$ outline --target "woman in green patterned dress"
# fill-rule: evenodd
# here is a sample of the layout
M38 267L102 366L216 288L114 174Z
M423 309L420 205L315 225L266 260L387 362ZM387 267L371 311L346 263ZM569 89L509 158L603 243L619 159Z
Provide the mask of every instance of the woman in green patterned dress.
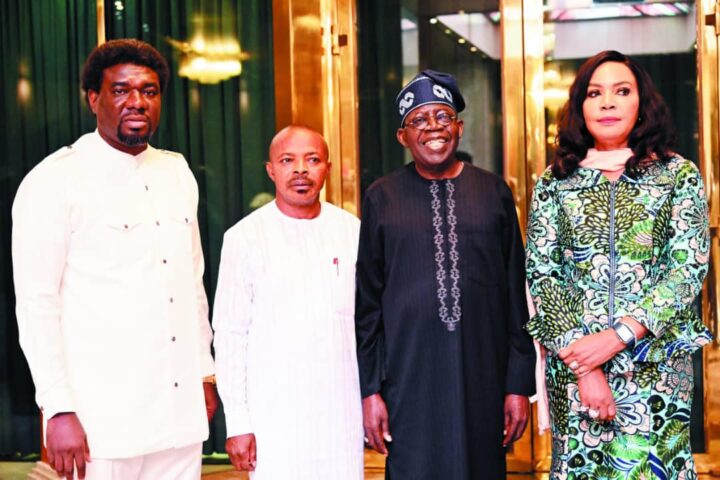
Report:
M626 55L606 50L587 60L579 70L560 118L557 153L552 165L536 184L528 228L527 259L528 282L537 312L526 328L547 350L547 384L553 439L551 479L696 479L689 439L689 425L693 380L691 353L710 341L710 335L696 313L693 305L707 271L709 246L707 205L699 172L695 166L671 150L673 136L669 112L644 69Z

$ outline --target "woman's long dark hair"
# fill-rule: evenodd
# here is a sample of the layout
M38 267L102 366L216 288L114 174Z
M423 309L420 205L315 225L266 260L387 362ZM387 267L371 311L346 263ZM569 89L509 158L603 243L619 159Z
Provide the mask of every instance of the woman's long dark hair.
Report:
M671 149L675 140L675 133L667 106L655 88L646 70L631 58L617 51L608 50L601 52L590 58L581 66L570 89L570 98L560 112L558 126L557 147L552 166L553 177L560 179L568 177L576 170L580 161L585 158L588 149L594 147L594 139L586 127L583 111L583 104L587 95L588 85L595 70L604 62L615 62L624 64L631 70L637 82L639 97L638 119L628 138L628 147L633 150L633 155L626 164L626 172L632 176L637 176L651 161L667 161L673 154Z

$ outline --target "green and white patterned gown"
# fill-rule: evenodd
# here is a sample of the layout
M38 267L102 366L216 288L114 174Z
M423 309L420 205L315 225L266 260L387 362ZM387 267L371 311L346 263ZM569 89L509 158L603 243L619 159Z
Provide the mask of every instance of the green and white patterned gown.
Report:
M535 187L528 230L527 269L529 287L538 312L525 327L547 350L547 383L553 435L551 479L695 479L696 475L689 442L689 425L693 380L691 353L710 341L711 336L692 306L707 272L709 252L708 212L701 176L694 164L677 156L666 162L657 162L636 179L623 175L613 183L598 170L580 167L566 179L555 179L548 168ZM650 331L634 348L622 351L603 366L616 403L616 418L608 424L593 420L579 411L580 399L575 376L557 356L557 352L583 336L601 331L623 316L631 316Z

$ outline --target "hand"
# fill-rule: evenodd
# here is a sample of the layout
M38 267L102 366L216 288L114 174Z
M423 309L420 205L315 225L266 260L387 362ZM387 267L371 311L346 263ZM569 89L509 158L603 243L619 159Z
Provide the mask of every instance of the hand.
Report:
M578 379L578 384L581 402L583 406L598 413L598 415L594 416L588 413L593 420L607 421L612 420L616 414L616 407L613 395L604 373L601 369L597 368Z
M377 393L362 399L363 417L363 423L366 441L371 448L384 455L388 454L384 441L391 442L392 440L389 430L388 412L384 401L379 393Z
M504 402L504 425L505 435L503 439L503 447L506 447L520 438L525 430L528 422L530 409L528 397L514 394L506 394Z
M203 382L203 386L206 409L208 420L209 423L218 409L219 403L215 385L211 383L207 382Z
M621 351L625 349L626 345L618 337L613 329L607 329L594 334L587 335L580 339L575 341L568 347L559 352L559 357L575 374L579 378L593 370L603 365Z
M50 419L47 424L46 446L49 463L57 473L59 477L73 478L75 467L77 467L77 476L80 480L85 478L86 463L91 461L86 434L78 418L74 412L65 412L57 414Z
M256 440L253 433L230 437L226 440L225 449L228 454L232 464L238 471L254 471L256 466Z

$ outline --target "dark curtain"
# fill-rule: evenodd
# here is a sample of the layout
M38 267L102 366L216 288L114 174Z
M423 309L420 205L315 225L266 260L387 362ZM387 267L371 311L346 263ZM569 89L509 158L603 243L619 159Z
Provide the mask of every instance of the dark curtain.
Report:
M210 302L213 298L224 231L250 211L251 200L259 193L273 191L264 169L267 146L274 133L274 91L272 54L271 3L260 0L239 2L224 0L200 1L155 1L129 0L122 3L122 9L113 1L105 1L107 38L138 38L153 44L168 59L173 75L163 99L163 119L153 141L156 146L183 153L190 164L200 189L199 217L206 263L205 282ZM243 63L242 75L214 85L203 85L177 76L180 53L169 44L168 38L188 42L199 28L207 35L214 34L235 39L250 56ZM204 453L224 452L225 430L224 414L220 410L213 421L210 437L204 446Z
M32 382L26 362L18 344L10 250L11 220L11 205L19 183L26 173L45 156L93 128L94 120L84 105L79 86L79 65L96 44L96 20L94 2L87 0L56 0L51 2L20 0L5 0L0 3L0 67L2 75L0 102L0 226L0 455L6 456L19 453L40 452L40 427Z
M224 231L250 211L252 201L258 193L274 191L264 171L267 146L274 132L274 103L271 2L260 0L157 1L128 0L105 2L106 35L108 39L131 37L149 41L170 61L171 81L163 97L162 120L151 144L185 154L200 187L199 217L206 263L205 284L212 303ZM3 94L0 98L0 136L3 152L0 162L0 349L0 457L40 451L40 428L31 377L17 340L10 252L11 202L24 175L45 156L95 128L95 121L85 104L78 81L82 64L96 43L95 0L3 0L0 4L0 44ZM189 40L197 27L237 39L247 54L241 75L215 85L202 85L177 76L179 55L166 39ZM221 411L214 420L204 453L224 451L225 427Z
M401 16L401 0L368 0L357 2L358 68L359 100L359 144L362 193L376 179L402 166L404 162L403 148L396 139L396 131L400 124L394 100L402 87L403 66L402 61Z
M445 29L429 23L427 16L419 19L419 50L420 68L429 68L450 73L456 77L467 107L458 117L464 121L464 133L458 149L468 154L473 164L501 176L503 175L503 151L501 85L501 60L488 57L483 53L472 53L466 45L459 45L455 39L444 32Z

